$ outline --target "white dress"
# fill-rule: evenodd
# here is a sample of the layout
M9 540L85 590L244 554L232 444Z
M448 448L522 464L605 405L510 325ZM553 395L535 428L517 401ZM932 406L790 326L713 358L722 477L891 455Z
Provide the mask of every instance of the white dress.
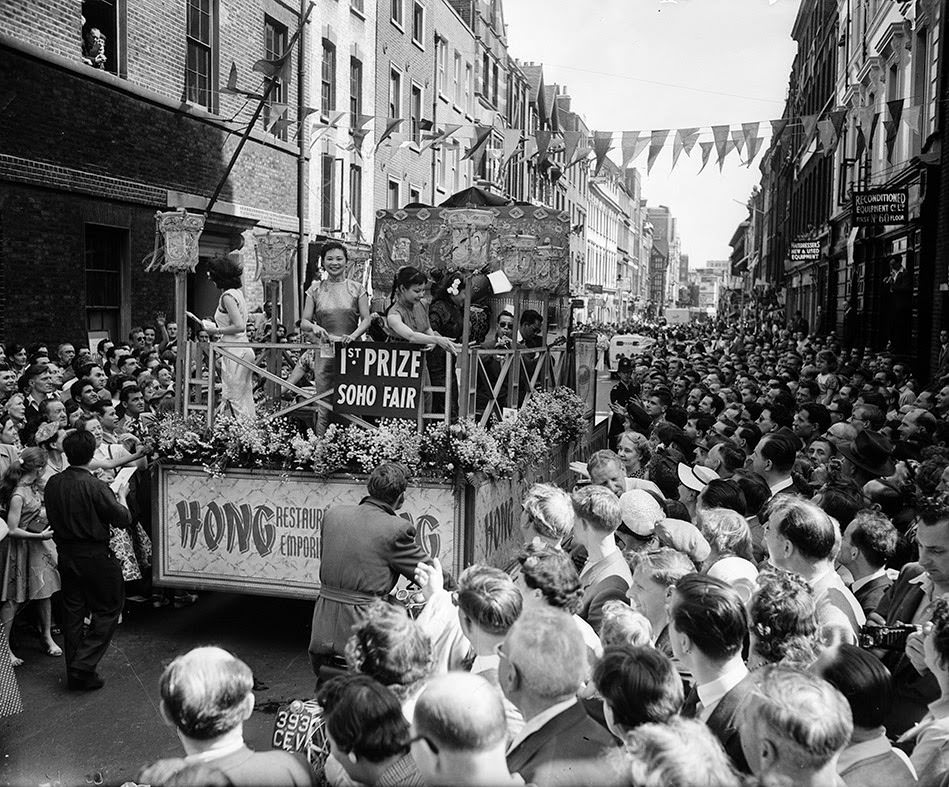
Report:
M253 395L253 373L251 369L242 365L226 356L222 356L221 368L222 396L219 412L230 412L237 416L252 417L255 411ZM252 347L227 347L230 343L247 343L246 327L248 311L243 292L239 289L228 289L221 296L214 317L217 327L222 329L232 327L232 322L222 300L227 296L231 296L236 302L241 320L239 333L220 336L220 349L253 365L255 357Z

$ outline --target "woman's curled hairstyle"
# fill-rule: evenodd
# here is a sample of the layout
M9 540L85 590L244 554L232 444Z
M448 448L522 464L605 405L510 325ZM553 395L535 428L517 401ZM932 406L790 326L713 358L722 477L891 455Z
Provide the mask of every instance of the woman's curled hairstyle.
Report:
M433 662L432 646L429 638L408 615L404 608L379 600L372 603L364 612L362 617L353 627L353 632L345 647L346 660L350 669L371 676L400 695L410 693L413 687L429 675Z

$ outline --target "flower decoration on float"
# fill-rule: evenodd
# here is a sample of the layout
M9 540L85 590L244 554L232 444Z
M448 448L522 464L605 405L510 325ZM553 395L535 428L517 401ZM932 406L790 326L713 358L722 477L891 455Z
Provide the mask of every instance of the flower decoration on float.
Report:
M377 428L367 429L360 426L331 424L321 436L291 420L260 411L252 417L218 416L211 427L198 415L169 414L160 420L153 431L160 462L203 467L210 475L219 476L232 467L309 472L321 477L337 474L366 474L386 460L403 464L412 478L452 480L458 473L469 478L480 475L499 479L529 472L543 462L551 447L576 442L587 428L583 401L569 388L559 388L552 391L532 393L515 416L483 428L472 419L429 427L420 435L415 420L383 419Z

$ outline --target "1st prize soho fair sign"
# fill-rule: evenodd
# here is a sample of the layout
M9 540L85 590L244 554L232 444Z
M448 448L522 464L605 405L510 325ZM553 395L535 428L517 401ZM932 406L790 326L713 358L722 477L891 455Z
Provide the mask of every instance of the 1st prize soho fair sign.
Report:
M334 390L333 407L336 412L362 416L378 416L415 419L421 404L421 391L423 372L423 351L420 345L393 342L379 343L358 342L347 345L338 345L337 356L339 373Z

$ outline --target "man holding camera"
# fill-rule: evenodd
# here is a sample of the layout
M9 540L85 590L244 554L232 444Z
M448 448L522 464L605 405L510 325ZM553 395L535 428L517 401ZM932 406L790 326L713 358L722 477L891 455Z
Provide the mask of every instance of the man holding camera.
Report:
M944 498L920 509L916 535L919 551L919 562L906 564L876 610L869 616L868 625L887 626L910 624L922 627L930 622L933 602L949 592L949 499ZM926 666L922 632L909 635L904 649L884 653L881 657L893 675L894 701L885 725L889 736L898 736L914 725L927 713L928 705L940 696L940 688L930 669Z

